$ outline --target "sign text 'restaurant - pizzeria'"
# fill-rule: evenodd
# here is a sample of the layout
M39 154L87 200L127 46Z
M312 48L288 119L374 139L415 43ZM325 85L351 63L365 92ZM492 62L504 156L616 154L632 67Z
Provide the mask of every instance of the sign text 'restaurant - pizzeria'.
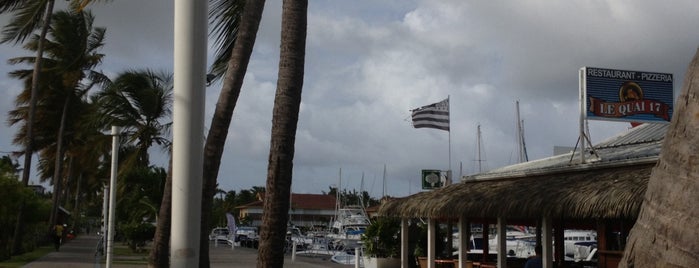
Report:
M589 119L636 122L670 122L673 110L673 75L665 73L619 70L589 67L583 67L586 102L586 117Z

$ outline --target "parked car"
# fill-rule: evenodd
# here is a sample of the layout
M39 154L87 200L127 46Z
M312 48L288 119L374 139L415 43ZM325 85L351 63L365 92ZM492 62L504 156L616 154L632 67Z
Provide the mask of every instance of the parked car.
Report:
M238 226L235 236L235 241L239 243L243 247L253 248L257 248L259 244L259 237L258 232L256 227L248 226Z
M258 239L258 234L257 229L256 227L248 226L239 226L236 231L235 237L235 241L245 240L249 240Z
M228 229L224 227L217 227L213 229L209 235L209 239L210 241L217 240L228 240L228 235L229 237L230 233Z

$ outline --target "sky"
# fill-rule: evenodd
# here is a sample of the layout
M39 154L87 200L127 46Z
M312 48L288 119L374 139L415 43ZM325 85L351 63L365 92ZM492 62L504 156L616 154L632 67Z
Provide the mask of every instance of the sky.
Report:
M554 146L575 146L579 131L578 70L583 66L668 73L674 74L674 96L678 95L689 63L699 45L698 5L695 0L654 1L648 0L494 1L366 0L344 1L310 0L309 5L304 85L296 139L292 189L293 193L321 193L339 185L341 189L367 191L373 196L406 196L420 191L421 169L451 169L456 177L517 163L517 153L515 101L519 100L529 160L552 156ZM281 1L267 1L254 50L229 131L218 179L219 189L237 191L265 185L273 105L278 68L281 15ZM118 0L93 5L94 26L107 28L104 63L98 68L112 78L122 71L133 69L173 70L173 0ZM0 46L0 113L5 119L22 85L5 74L20 67L7 65L7 59L30 54L19 46L4 44ZM432 129L414 129L410 123L411 110L449 97L451 132ZM593 144L630 128L630 123L589 120ZM16 130L4 121L0 131L0 154L22 149L10 142ZM207 87L205 125L209 126L221 86L219 82ZM159 149L153 149L155 165L165 166L166 160ZM0 24L5 25L10 16L0 15ZM481 131L480 147L478 143L478 125ZM214 52L211 48L208 53L210 63Z

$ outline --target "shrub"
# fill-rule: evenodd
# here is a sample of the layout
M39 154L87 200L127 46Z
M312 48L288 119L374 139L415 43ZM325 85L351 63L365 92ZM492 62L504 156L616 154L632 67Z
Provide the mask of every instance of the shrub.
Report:
M126 241L130 249L135 252L141 252L147 241L152 240L154 236L156 227L149 223L129 223L121 226L121 230Z
M365 252L369 257L388 258L397 257L400 252L400 220L396 218L380 217L374 220L371 225L367 227L366 231L362 237L362 241L364 245Z

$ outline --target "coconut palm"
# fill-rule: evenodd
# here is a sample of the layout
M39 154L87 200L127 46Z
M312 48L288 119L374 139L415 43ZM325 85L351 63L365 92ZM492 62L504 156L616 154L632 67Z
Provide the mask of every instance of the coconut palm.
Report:
M25 186L28 185L32 155L36 150L34 147L34 121L36 105L38 100L37 95L39 90L41 78L41 70L44 47L44 41L50 27L54 6L55 0L4 0L0 2L0 13L13 12L13 16L10 22L4 26L0 43L14 42L16 44L22 42L38 28L41 26L34 64L34 71L32 74L31 91L26 123L26 130L25 153L24 166L22 176L22 181ZM71 0L71 6L76 11L82 11L82 9L94 0ZM21 222L21 209L19 218ZM21 226L20 221L17 226Z
M148 149L155 144L161 145L165 149L169 149L171 144L164 134L169 130L172 102L172 75L162 73L158 74L149 70L129 71L120 74L114 82L94 97L99 109L97 121L105 128L112 125L124 127L124 132L128 142L136 145L134 152L130 154L122 164L120 169L139 166L143 167L149 165ZM165 180L164 190L161 200L149 200L153 202L160 202L157 225L153 249L149 258L149 267L168 267L168 248L170 224L171 194L171 166Z
M211 11L209 15L210 21L213 26L211 34L216 36L217 56L212 71L217 78L224 75L222 87L205 143L203 167L202 208L202 218L200 234L200 258L199 267L210 267L207 235L209 231L213 200L220 163L233 112L236 105L248 64L252 52L264 7L265 1L246 0L241 15L242 0L211 0Z
M4 27L0 43L11 42L20 43L36 29L40 25L44 25L42 26L34 64L34 72L32 73L30 98L26 121L26 137L24 155L25 155L22 176L22 182L24 186L28 185L30 173L32 155L36 150L34 147L34 120L38 94L44 48L44 41L48 31L54 7L54 0L4 0L0 2L0 13L10 12L14 13L13 19ZM18 254L22 253L21 240L23 221L23 206L21 203L17 218L17 222L14 234L13 254ZM93 0L74 1L78 4L72 6L84 7Z
M105 77L91 69L100 64L103 55L97 52L103 45L105 28L92 28L93 16L88 12L58 12L50 30L51 40L47 39L41 36L35 35L24 47L35 52L46 46L46 57L38 60L43 62L41 70L21 70L10 73L12 76L25 80L25 85L32 84L25 92L18 97L18 106L29 102L29 108L23 107L11 112L11 124L21 121L26 122L14 141L21 143L33 143L29 147L40 150L45 150L47 146L51 145L55 146L54 187L54 206L50 218L50 222L54 222L59 200L61 172L63 156L63 138L67 127L78 118L84 97L93 84L103 82ZM30 124L29 120L33 120L32 109L32 104L35 104L34 113L36 115L36 102L41 98L40 106L43 110L39 119L44 121L42 125L56 126L57 138L43 129L41 146L34 148L33 139L34 134L31 126L39 121ZM33 74L38 72L43 73L45 77L41 87L43 91L33 94L35 81ZM11 64L24 63L33 63L36 69L37 57L20 57L9 60ZM29 158L25 151L25 161ZM63 111L58 114L51 111ZM45 171L41 176L47 176ZM61 122L57 126L54 122Z
M282 267L284 260L284 246L288 217L292 179L293 162L296 132L303 85L305 49L307 26L307 0L283 0L282 23L279 69L273 112L270 149L267 180L263 211L257 267Z
M169 129L172 104L172 75L164 73L157 73L150 70L132 71L121 72L115 80L95 95L94 100L98 107L96 119L105 130L112 126L122 126L122 135L126 137L125 142L134 145L135 149L121 165L122 167L149 166L150 162L148 151L153 145L159 145L166 149L171 145L167 135Z
M171 225L172 190L172 155L168 165L168 170L165 182L164 190L158 213L158 218L155 235L153 241L153 247L149 255L148 263L148 267L160 267L165 268L169 267L169 245Z
M682 91L677 101L671 124L665 137L660 158L651 175L639 216L630 233L623 259L620 263L620 267L699 267L699 256L696 251L699 247L699 208L696 201L699 194L699 166L697 160L699 149L699 95L699 49L695 55L687 71Z

